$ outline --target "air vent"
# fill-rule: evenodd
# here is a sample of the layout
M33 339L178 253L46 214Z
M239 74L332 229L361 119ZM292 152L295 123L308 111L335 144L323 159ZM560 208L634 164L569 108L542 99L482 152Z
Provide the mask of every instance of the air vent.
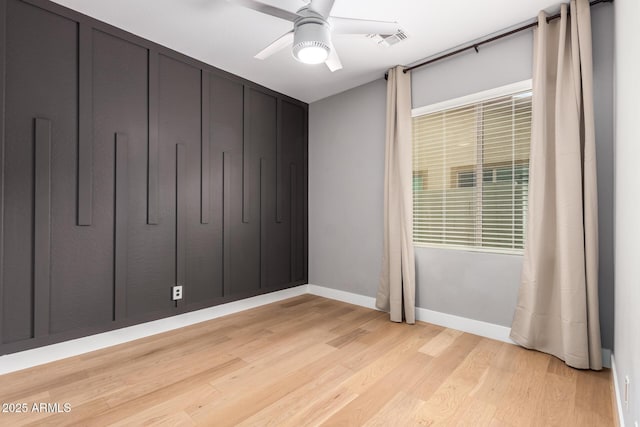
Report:
M372 39L376 41L379 46L389 47L398 43L408 38L407 34L402 30L398 30L398 32L394 34L390 35L385 35L371 34L367 36L367 37Z
M382 36L382 40L378 43L386 47L388 47L396 44L408 38L407 34L401 30L398 31L398 32L392 35L386 36Z

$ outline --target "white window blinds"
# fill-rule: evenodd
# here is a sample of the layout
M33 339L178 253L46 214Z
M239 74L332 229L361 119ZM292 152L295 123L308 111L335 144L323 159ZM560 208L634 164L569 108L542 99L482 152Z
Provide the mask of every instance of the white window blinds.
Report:
M524 246L528 191L529 153L531 125L531 90L522 90L517 92L426 113L414 111L413 130L414 244L458 247L500 252L521 252Z

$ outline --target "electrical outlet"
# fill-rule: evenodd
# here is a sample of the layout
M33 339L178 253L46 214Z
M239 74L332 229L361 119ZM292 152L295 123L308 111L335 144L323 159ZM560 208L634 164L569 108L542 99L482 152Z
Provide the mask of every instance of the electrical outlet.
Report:
M630 395L629 397L630 389L630 378L629 376L625 376L624 381L624 391L623 400L625 407L626 411L627 410L629 409L629 405Z
M181 300L183 297L183 286L181 285L177 285L172 287L172 300Z

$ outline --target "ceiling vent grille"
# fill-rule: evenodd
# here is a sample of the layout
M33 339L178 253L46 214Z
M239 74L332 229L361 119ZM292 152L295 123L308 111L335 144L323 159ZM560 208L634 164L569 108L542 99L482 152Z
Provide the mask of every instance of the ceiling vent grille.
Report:
M389 47L407 39L408 35L402 30L398 30L395 34L390 35L386 35L372 34L367 36L376 41L378 45L385 47Z

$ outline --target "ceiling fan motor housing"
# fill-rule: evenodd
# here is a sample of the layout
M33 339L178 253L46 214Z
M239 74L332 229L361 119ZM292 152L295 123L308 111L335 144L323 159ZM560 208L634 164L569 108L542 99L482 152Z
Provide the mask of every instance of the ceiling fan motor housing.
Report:
M295 28L293 46L293 54L296 59L298 59L298 53L303 49L309 47L316 47L325 49L327 53L331 51L330 25L324 20L317 17L304 17L295 22Z

